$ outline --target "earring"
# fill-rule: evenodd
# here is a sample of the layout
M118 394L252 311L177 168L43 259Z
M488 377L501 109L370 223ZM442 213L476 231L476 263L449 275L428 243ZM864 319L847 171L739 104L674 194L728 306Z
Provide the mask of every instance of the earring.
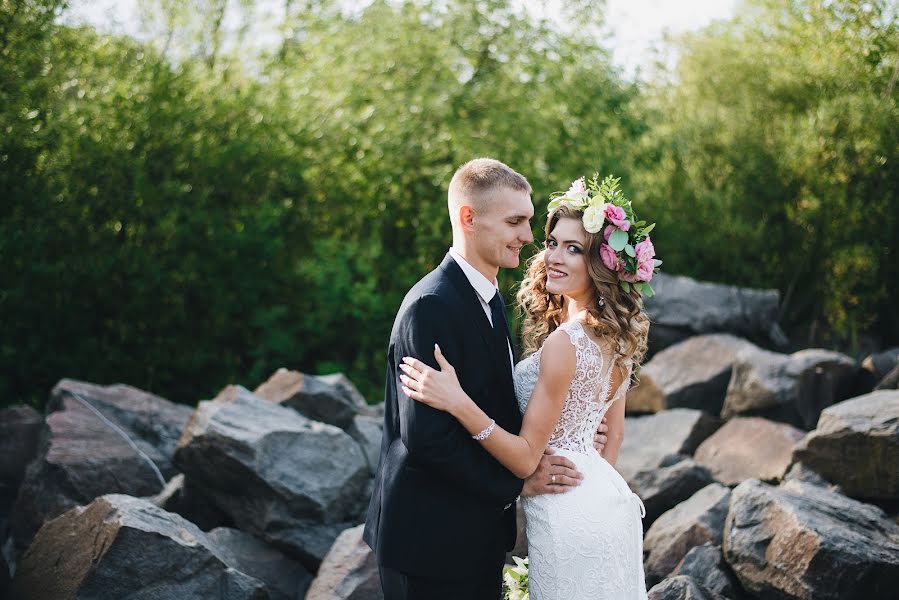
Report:
M600 308L604 307L605 304L604 299L601 295L599 298L598 305Z

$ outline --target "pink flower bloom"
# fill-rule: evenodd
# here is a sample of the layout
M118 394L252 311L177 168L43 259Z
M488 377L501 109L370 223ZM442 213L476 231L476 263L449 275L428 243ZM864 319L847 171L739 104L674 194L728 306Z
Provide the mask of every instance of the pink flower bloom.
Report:
M640 262L637 267L636 276L637 280L640 281L648 282L652 280L654 267L653 263L651 258L645 262Z
M637 244L635 248L637 261L641 263L649 261L651 264L651 259L655 257L655 252L654 247L649 237L648 236L645 240Z
M624 231L628 231L630 227L630 223L627 219L623 209L622 208L611 203L607 203L605 212L606 217L609 221Z
M569 191L568 189L569 193L582 194L586 194L587 190L584 177L582 177L572 182Z
M605 266L614 272L619 270L619 267L617 253L607 244L603 243L600 247L599 253L602 261Z
M604 240L605 241L607 241L617 228L615 225L607 225L603 232Z

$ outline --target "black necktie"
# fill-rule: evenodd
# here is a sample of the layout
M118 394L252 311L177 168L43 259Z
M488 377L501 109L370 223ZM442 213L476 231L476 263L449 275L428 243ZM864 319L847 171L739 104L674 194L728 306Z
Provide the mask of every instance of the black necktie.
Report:
M492 322L493 328L496 338L507 356L509 351L508 328L505 313L505 305L498 290L489 303L491 310Z

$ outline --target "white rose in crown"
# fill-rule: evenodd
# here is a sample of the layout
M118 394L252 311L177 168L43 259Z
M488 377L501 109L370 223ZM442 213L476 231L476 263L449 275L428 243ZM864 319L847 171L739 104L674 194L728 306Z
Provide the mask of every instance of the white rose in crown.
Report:
M602 228L606 217L605 215L606 203L591 204L584 210L583 219L583 224L586 231L592 234L599 232Z

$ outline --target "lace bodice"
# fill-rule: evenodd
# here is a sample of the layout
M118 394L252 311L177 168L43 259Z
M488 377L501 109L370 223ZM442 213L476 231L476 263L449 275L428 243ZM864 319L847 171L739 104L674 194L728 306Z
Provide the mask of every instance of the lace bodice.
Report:
M575 319L561 325L559 329L567 334L576 351L576 372L571 384L558 422L551 435L548 445L553 448L569 450L582 453L593 452L593 435L600 421L613 402L624 396L629 386L631 365L627 363L625 380L609 399L613 361L612 350L602 348L588 336L581 321ZM514 381L516 396L523 415L538 380L542 348L519 362L514 369Z
M559 420L552 433L548 445L573 462L584 477L581 484L561 494L546 494L522 498L529 546L529 587L531 600L647 600L643 564L643 532L641 519L645 514L642 502L613 467L593 449L593 438L597 425L613 403L623 398L629 388L631 363L624 363L626 375L622 384L614 391L610 390L615 357L611 349L596 343L588 335L580 321L573 320L560 326L576 350L576 371L568 391ZM520 408L524 413L538 380L542 349L516 364L514 376L515 389Z

